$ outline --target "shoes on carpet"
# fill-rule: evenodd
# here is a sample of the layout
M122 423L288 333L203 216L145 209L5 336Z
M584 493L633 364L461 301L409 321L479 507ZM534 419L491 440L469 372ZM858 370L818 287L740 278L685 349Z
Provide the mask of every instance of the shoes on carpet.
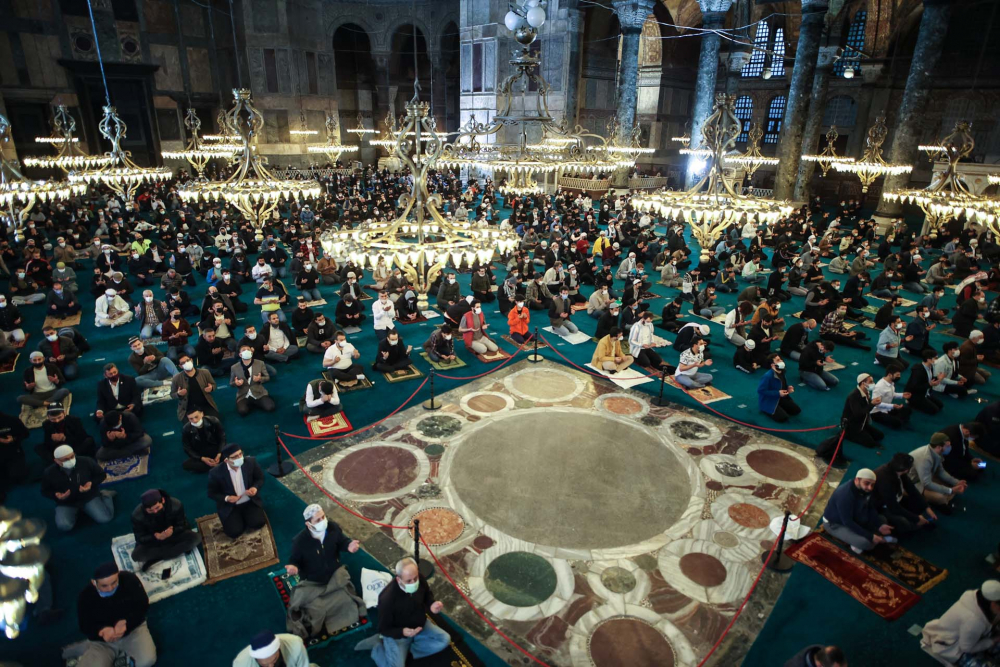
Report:
M859 548L854 546L850 546L851 550L855 553L859 555L861 555L864 551Z

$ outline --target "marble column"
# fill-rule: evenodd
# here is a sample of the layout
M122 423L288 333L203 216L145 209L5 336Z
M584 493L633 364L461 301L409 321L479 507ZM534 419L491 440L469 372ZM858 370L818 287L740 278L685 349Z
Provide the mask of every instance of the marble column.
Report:
M567 33L569 44L567 59L566 100L566 125L572 127L577 123L579 106L579 89L581 69L582 41L584 19L583 12L579 7L578 0L570 0L567 7Z
M930 94L930 79L941 53L952 9L953 0L925 0L918 35L904 92L896 117L891 148L888 152L888 161L892 163L913 164L917 163L921 117ZM885 177L883 191L906 187L910 177L909 173ZM887 202L882 198L877 212L881 216L898 216L903 206L896 202Z
M837 47L822 47L819 52L801 146L801 153L816 153L826 146L818 146L825 131L822 122L825 114L829 81ZM800 160L793 198L797 201L806 201L809 196L809 182L814 172L816 163L810 161Z
M654 4L652 0L616 0L611 3L619 20L622 35L621 40L621 51L618 74L617 115L619 123L619 131L622 138L628 137L635 122L638 93L638 59L643 24L653 9Z
M777 153L780 162L777 169L774 194L775 199L791 199L798 174L809 95L812 91L812 84L829 0L802 0L802 17L785 111Z
M749 60L752 53L748 50L735 50L721 56L720 61L726 71L725 88L726 95L736 96L737 94L742 75L742 70Z
M705 121L711 114L714 101L720 50L720 37L713 33L702 33L699 66L695 86L695 97L693 105L690 148L699 148L702 142L702 127ZM726 14L731 4L728 0L711 2L701 2L702 14L702 27L706 29L721 29L724 25Z

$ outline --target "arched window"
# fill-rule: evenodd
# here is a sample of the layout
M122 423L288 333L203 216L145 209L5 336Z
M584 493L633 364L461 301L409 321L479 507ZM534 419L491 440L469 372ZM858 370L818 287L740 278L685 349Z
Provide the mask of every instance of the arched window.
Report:
M785 95L780 95L771 99L768 107L767 122L763 139L763 143L768 144L773 144L777 143L782 124L787 99Z
M735 115L741 122L741 131L736 140L738 142L743 143L747 142L749 129L753 111L753 101L750 96L745 95L738 98L735 103Z
M753 49L750 59L743 67L741 71L741 76L745 78L757 77L761 75L767 53L769 33L770 29L766 21L759 24L754 40Z
M861 50L864 46L867 14L866 10L859 10L855 15L850 26L842 57L834 63L833 71L836 76L843 76L845 70L850 69L857 75L861 73L860 62Z
M850 128L854 126L856 122L857 110L857 103L851 96L845 95L839 95L829 99L826 106L822 123L823 127L828 127L833 124L839 128Z
M779 77L785 75L785 65L784 61L785 51L784 28L776 28L774 35L774 39L771 58L771 62L772 76Z

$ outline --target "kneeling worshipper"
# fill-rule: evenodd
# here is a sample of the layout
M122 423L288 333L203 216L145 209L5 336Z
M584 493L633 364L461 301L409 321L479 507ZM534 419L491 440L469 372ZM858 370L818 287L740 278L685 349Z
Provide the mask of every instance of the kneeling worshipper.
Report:
M797 405L791 396L794 392L794 386L789 385L785 375L785 363L778 353L770 353L766 359L769 369L762 378L757 388L759 410L768 415L776 422L785 423L791 416L795 416L801 413L801 407ZM753 341L747 340L747 345Z
M43 441L35 446L35 451L47 465L53 462L55 449L62 445L69 445L82 456L95 457L97 449L94 439L87 432L80 417L67 415L61 403L50 403L47 409L47 419L43 424Z
M423 345L423 349L431 361L443 364L449 364L456 361L457 357L454 351L454 346L452 330L450 325L444 324L439 329L435 329L428 338Z
M131 307L114 289L108 288L103 296L97 297L95 304L95 326L112 328L126 324L132 320L133 314Z
M241 651L232 662L233 667L316 667L310 660L303 640L294 634L282 633L276 635L272 632L266 630L258 633L251 640L250 644Z
M996 625L1000 616L1000 581L988 580L978 589L965 591L956 603L947 610L944 615L927 623L922 630L920 645L923 650L943 664L964 667L994 667L1000 663L1000 644L996 636Z
M106 473L94 458L82 456L76 456L72 447L68 445L61 445L54 450L54 461L43 473L41 483L41 495L56 501L55 516L56 527L62 531L69 531L75 527L80 509L98 524L108 523L114 517L114 491L101 490L100 485L106 477Z
M377 667L402 667L406 662L408 652L416 659L442 652L450 645L450 637L446 632L427 618L427 613L440 614L444 604L435 600L426 580L419 575L417 563L411 558L404 558L398 562L395 569L396 577L380 593L378 602L379 634L364 640L354 647L356 651L371 648L371 656Z
M305 639L325 632L331 635L356 623L367 615L366 605L356 592L347 569L340 561L341 552L357 553L360 542L348 538L337 523L329 521L320 505L311 503L303 512L306 527L293 540L289 562L285 569L288 575L299 575L299 584L293 589L288 608L286 629Z
M111 411L106 412L98 427L98 431L102 446L97 451L97 460L113 460L137 454L147 454L153 439L145 431L139 418L130 412Z
M874 549L876 544L887 543L894 543L898 540L890 534L894 527L882 516L878 513L876 506L877 502L873 494L877 478L876 473L869 468L860 469L854 479L838 487L831 496L823 515L823 526L830 535L849 544L852 551L858 554Z
M397 330L390 329L385 339L380 342L376 354L376 359L372 365L374 370L385 373L389 373L406 368L411 362L409 355L412 350L412 346L406 346Z
M305 395L300 401L300 409L306 416L325 417L336 414L342 411L339 394L334 383L326 380L313 380L308 383Z
M645 311L639 321L631 328L629 336L629 347L637 363L641 366L661 371L665 365L663 360L654 348L666 344L656 336L653 321L653 312Z
M196 473L205 473L221 463L221 451L226 443L226 435L220 420L215 417L205 415L203 411L196 409L187 415L188 420L182 431L182 447L189 458L182 463L183 469Z
M157 661L156 648L146 623L149 601L142 583L134 572L120 571L114 562L107 562L98 566L89 585L82 590L78 597L77 607L79 627L87 639L85 650L77 663L77 667L114 667L120 664L136 667L152 667Z
M936 515L908 475L913 465L913 457L905 452L896 452L890 461L875 469L876 481L874 493L878 511L895 530L898 536L913 532L923 527L935 527L931 522L938 520Z
M201 535L191 529L181 501L168 495L165 490L151 489L141 494L141 502L132 512L131 519L136 545L131 555L133 560L142 564L142 570L146 571L157 562L170 560L194 549L203 541Z
M259 491L264 482L264 473L254 457L244 457L241 447L234 443L229 443L221 452L226 464L214 467L209 473L208 484L208 496L216 502L217 512L225 534L233 540L248 530L255 530L264 526L267 521Z
M480 301L473 301L472 308L461 317L459 331L462 335L466 348L480 355L497 352L499 348L486 332L489 326L485 321Z

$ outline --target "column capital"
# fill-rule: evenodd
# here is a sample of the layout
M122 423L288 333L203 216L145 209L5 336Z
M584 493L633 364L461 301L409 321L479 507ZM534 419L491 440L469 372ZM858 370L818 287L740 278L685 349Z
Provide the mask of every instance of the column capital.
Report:
M817 68L831 68L841 47L835 46L823 46L825 47L820 47L817 62Z
M815 20L816 17L823 18L829 9L829 0L802 0L802 21Z
M710 10L711 11L702 10L702 27L708 29L718 29L724 27L726 18L728 11L728 6L726 9L718 11Z
M751 51L739 50L726 53L720 55L720 62L727 67L728 71L732 73L739 73L748 62L751 56Z
M652 0L613 0L612 4L619 21L622 31L641 32L643 24L648 16L652 13L655 2Z

